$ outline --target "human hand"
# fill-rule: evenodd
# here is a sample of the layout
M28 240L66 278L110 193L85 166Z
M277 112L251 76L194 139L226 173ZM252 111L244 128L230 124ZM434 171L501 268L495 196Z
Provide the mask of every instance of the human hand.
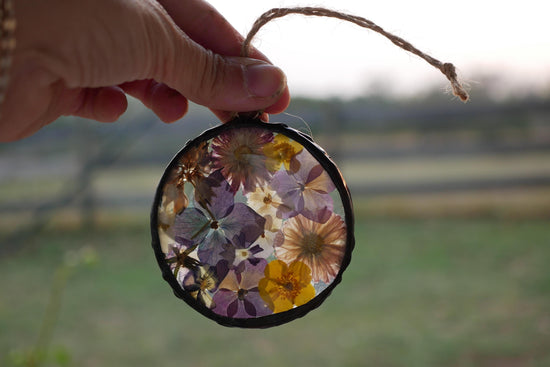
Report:
M232 111L251 111L264 109L268 113L282 112L288 105L290 99L284 75L281 70L268 63L265 56L254 49L250 58L239 58L242 37L217 11L203 0L51 0L46 2L37 0L15 0L15 12L17 21L16 38L17 43L10 71L10 83L1 109L0 130L0 141L16 140L30 135L62 115L74 115L106 122L115 121L127 108L126 92L139 99L165 122L172 122L182 117L187 111L187 99L210 108L223 121L229 120Z

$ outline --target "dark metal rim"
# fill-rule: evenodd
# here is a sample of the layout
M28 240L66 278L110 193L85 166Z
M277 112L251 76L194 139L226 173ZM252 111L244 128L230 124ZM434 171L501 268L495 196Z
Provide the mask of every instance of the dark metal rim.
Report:
M325 299L329 296L334 288L341 282L343 273L349 265L355 243L354 234L354 219L352 199L348 188L338 168L321 147L314 143L309 136L284 124L276 123L266 123L258 119L245 116L237 116L236 118L225 124L207 130L196 138L189 141L184 146L174 157L168 165L157 187L151 211L150 221L152 240L152 246L163 277L170 285L175 295L201 314L225 326L249 328L265 328L280 325L301 317L320 306ZM306 150L316 158L329 175L338 190L344 208L345 220L347 231L346 248L339 272L329 286L307 303L284 312L255 318L241 319L227 317L215 313L194 298L180 286L165 260L165 256L161 248L158 230L158 208L161 202L165 183L180 157L184 155L187 151L201 142L209 140L228 130L241 128L261 128L284 135L303 145Z

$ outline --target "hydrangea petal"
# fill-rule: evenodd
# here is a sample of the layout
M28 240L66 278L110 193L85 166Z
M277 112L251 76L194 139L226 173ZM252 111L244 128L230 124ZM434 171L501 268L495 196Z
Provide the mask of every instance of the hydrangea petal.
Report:
M175 232L181 237L191 241L200 242L205 238L209 231L209 224L210 220L203 214L203 212L196 208L188 208L181 214L176 217L174 228Z
M226 235L226 237L231 238L242 233L245 235L245 240L248 244L253 242L264 232L265 219L252 210L251 208L242 203L236 203L228 216L220 220L220 225L223 229Z
M228 242L227 238L222 234L220 230L211 230L208 236L206 236L204 242L199 246L198 253L199 259L203 262L207 264L216 264L220 261L225 259L228 260L224 254L225 246Z
M228 183L223 177L219 171L215 171L210 177L214 182L219 182L219 186L213 187L212 192L211 202L208 206L212 213L215 218L218 219L227 216L232 207L234 203L234 196Z

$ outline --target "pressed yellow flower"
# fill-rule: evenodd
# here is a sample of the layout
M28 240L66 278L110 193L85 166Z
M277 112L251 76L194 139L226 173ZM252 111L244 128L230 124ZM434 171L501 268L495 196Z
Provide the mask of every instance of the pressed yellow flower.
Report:
M316 222L305 217L301 214L288 220L283 226L276 239L274 245L277 258L287 262L298 260L302 261L310 267L312 271L312 277L315 282L322 281L328 284L334 279L340 268L345 251L345 246L347 233L345 224L341 217L331 212L330 217L323 223Z
M299 163L293 158L303 150L303 146L284 135L279 134L274 137L273 142L266 145L263 149L264 153L267 158L266 165L269 171L274 172L278 171L284 163L284 165L286 170L298 171L299 167Z
M264 271L265 277L260 280L258 287L260 295L265 302L274 313L283 312L292 309L294 305L299 306L309 302L315 295L315 290L311 282L311 269L305 264L299 261L295 261L289 265L280 260L274 260L267 265Z

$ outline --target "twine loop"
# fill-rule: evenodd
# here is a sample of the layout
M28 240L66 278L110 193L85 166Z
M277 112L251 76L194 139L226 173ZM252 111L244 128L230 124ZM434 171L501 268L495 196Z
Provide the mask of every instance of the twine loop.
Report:
M384 29L368 19L354 15L339 12L323 8L313 7L296 7L294 8L274 8L264 13L257 19L243 42L241 52L241 56L248 57L250 52L251 42L254 37L263 26L274 19L283 17L292 14L298 14L306 16L318 16L334 18L350 22L360 26L374 31L389 39L393 43L399 47L420 57L434 67L438 69L446 76L450 83L452 88L453 94L459 98L464 102L468 101L469 95L458 79L455 66L451 63L444 63L424 53L405 40L384 30Z

